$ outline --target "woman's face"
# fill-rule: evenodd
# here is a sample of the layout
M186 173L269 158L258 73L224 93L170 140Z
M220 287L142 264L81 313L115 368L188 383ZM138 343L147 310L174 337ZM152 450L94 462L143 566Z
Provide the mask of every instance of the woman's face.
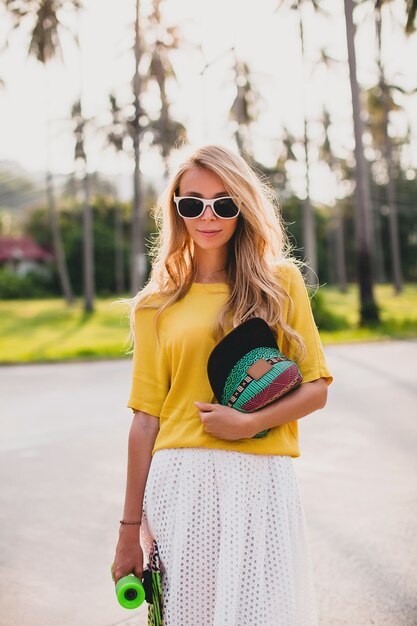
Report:
M196 245L203 249L214 249L224 247L232 236L235 231L238 221L238 217L230 219L223 219L216 216L213 211L211 206L207 204L203 214L199 217L194 219L178 217L184 221L186 229L194 241ZM229 195L221 179L214 173L209 170L199 167L193 167L185 172L181 178L179 188L179 196L191 196L209 199Z

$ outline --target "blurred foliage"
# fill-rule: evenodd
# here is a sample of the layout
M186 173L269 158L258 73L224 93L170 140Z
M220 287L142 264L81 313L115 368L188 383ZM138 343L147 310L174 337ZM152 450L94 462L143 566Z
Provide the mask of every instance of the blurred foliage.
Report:
M93 201L95 273L97 294L103 296L116 293L115 262L115 215L117 206L121 209L123 226L123 249L125 285L129 284L131 237L131 203L118 203L112 197L97 196ZM413 171L400 174L396 181L402 268L405 281L417 281L417 177ZM72 283L76 294L82 294L82 211L79 203L67 197L58 213ZM336 252L335 211L333 207L315 206L319 285L337 283L335 256ZM389 231L389 216L387 212L386 186L372 183L373 213L378 212L382 261L387 281L391 275L391 261ZM293 195L283 200L282 213L293 255L303 260L302 221L303 201ZM343 215L346 253L346 263L348 282L356 282L356 264L354 212L351 196L338 201ZM47 250L51 250L51 238L47 211L43 206L28 214L24 229L26 234L33 237L36 242ZM155 225L148 212L156 200L155 190L149 186L145 189L146 233L147 246L155 231ZM43 287L51 294L60 295L59 281L55 268L51 265L52 281ZM22 288L28 297L38 297L40 285L36 286L33 278L34 289ZM151 266L148 259L148 271Z
M398 223L401 252L401 261L404 279L408 281L417 282L417 172L411 170L406 173L401 171L395 181L396 187L396 200L398 211ZM381 214L381 240L384 253L384 265L387 276L391 276L391 263L389 229L389 217L386 185L373 186L374 209L379 210Z
M324 330L331 331L344 329L349 327L349 323L345 316L339 314L332 311L326 302L322 291L319 289L310 294L311 296L310 301L314 317L316 324L320 331Z
M102 296L115 293L116 287L115 262L115 216L116 202L102 197L96 197L92 203L93 219L94 256L96 289L97 294ZM80 295L83 291L83 249L82 226L82 208L74 202L73 205L59 211L59 220L62 233L64 249L72 285L76 294ZM45 249L51 250L51 237L47 209L39 208L31 213L26 223L26 232L38 242ZM124 232L123 247L124 270L127 277L129 270L129 264L130 208L127 203L118 205L122 211L122 219ZM60 294L60 285L58 275L54 266L51 283L51 294Z
M122 247L124 279L125 286L129 285L131 238L131 202L122 203L110 198L102 196L96 196L92 201L95 278L97 296L116 294L116 211L120 210L123 233ZM59 210L59 219L63 240L64 252L67 260L69 273L75 294L79 295L83 294L83 251L82 208L77 201L67 198L64 207ZM45 207L40 207L28 215L24 228L27 235L31 236L38 244L47 250L51 251L51 238L48 213ZM144 190L144 204L147 218L145 224L146 229L145 236L147 240L155 227L154 221L150 217L150 209L155 200L155 191L149 184ZM52 276L49 289L50 295L57 295L61 293L57 269L52 265ZM31 297L29 292L26 297Z
M0 269L0 299L19 299L31 297L36 298L49 297L53 291L51 280L37 272L29 272L24 275L20 275L6 267Z
M405 281L417 281L417 173L410 170L407 174L402 172L396 180L399 234L402 270ZM315 207L318 262L318 274L321 284L326 283L337 284L336 267L336 255L335 212L332 207ZM388 282L391 276L391 259L388 204L386 184L379 185L371 183L373 222L377 214L381 232L380 238L382 246L379 251ZM295 196L289 196L283 203L282 212L294 256L303 260L302 216L303 206L302 200ZM343 215L345 242L346 266L348 282L355 282L357 274L354 213L353 198L347 197L338 201Z

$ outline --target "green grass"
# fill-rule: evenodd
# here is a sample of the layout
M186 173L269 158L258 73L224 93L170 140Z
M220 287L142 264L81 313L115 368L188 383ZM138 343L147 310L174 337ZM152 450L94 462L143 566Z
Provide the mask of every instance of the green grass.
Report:
M92 314L84 313L80 299L73 307L68 308L61 299L21 300L0 301L0 363L54 361L72 359L109 358L121 358L128 347L128 305L110 305L116 298L96 299L95 310Z
M115 298L96 299L94 314L84 314L80 298L74 307L68 308L61 299L21 300L6 300L0 302L0 364L50 361L122 358L128 347L128 309L126 305L111 305ZM407 285L399 297L394 296L392 286L378 285L374 291L381 310L381 324L371 328L358 328L358 293L356 285L350 285L346 294L342 294L334 287L323 287L321 291L325 307L346 320L346 328L329 332L320 327L320 333L324 344L417 337L417 285Z
M320 334L324 344L364 341L409 338L417 338L417 284L407 284L399 296L395 295L391 285L376 285L375 290L375 297L380 309L380 323L373 327L359 327L359 293L356 285L349 285L347 293L341 294L337 288L328 286L321 288L324 304L330 311L344 318L347 323L347 327L339 330L332 331L320 330Z

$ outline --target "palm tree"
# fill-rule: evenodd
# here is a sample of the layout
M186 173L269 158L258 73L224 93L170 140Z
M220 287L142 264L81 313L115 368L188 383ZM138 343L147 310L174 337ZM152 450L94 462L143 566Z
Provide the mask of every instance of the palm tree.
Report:
M340 202L336 196L335 201L334 217L336 238L335 247L336 265L336 275L340 290L343 294L347 289L347 277L345 248L344 217ZM331 126L331 117L329 111L323 106L322 121L324 136L324 141L320 147L319 152L320 159L327 163L337 185L343 179L346 169L346 162L342 159L336 157L334 153L329 134ZM327 73L330 68L340 66L341 61L330 56L324 48L320 48L320 60L316 68L324 67ZM334 263L330 255L329 255L331 263ZM330 242L329 249L332 247Z
M68 1L64 0L27 0L23 2L19 0L3 0L7 10L13 18L15 28L19 27L29 21L31 28L28 54L44 65L46 75L48 61L57 58L62 58L60 35L61 25L58 15L64 5L68 5L72 8L77 10L81 8L79 0ZM69 305L73 304L74 298L64 253L61 233L56 208L52 174L50 170L49 128L50 124L49 116L47 116L47 148L46 181L47 199L52 238L52 242L62 290L65 298Z
M400 254L400 248L398 230L398 212L396 200L396 194L392 153L392 144L388 129L390 104L390 87L386 84L384 68L382 62L382 17L381 12L383 0L376 0L375 9L377 44L377 62L379 73L379 85L382 103L382 121L384 157L387 170L387 189L389 213L389 223L392 269L392 276L395 293L399 294L402 290L403 281L402 276Z
M384 153L383 143L385 142L383 130L383 108L379 92L379 85L366 90L364 101L365 127L371 139L370 143L374 149L375 156L370 162L368 159L368 166L371 172L371 176L381 170L381 165L384 166L383 159L381 163L381 157ZM373 275L376 283L386 283L387 279L385 265L386 250L382 243L382 229L381 206L382 201L379 197L374 198L371 193L370 229L371 247Z
M256 104L259 98L259 94L254 88L251 71L248 64L238 59L234 53L234 75L237 90L235 99L231 107L229 117L236 122L236 128L234 133L237 146L240 152L245 152L249 157L253 158L253 151L250 144L249 127L256 118Z
M85 148L85 137L86 121L84 117L82 104L83 98L83 71L81 37L82 30L81 13L78 6L77 11L78 24L77 22L76 42L79 56L79 99L74 105L72 111L72 118L75 123L75 162L80 164L82 180L83 196L83 274L84 308L85 312L89 313L94 310L95 284L94 251L93 228L93 214L90 199L90 179L87 166L87 154Z
M335 208L336 236L336 266L337 276L340 292L347 292L347 275L346 268L345 247L344 224L343 214L338 199L336 198ZM334 155L329 136L329 131L331 124L330 114L324 106L322 120L324 132L324 141L320 149L320 158L327 163L330 170L337 181L338 175L338 164L337 159Z
M168 79L175 78L175 73L170 60L170 53L178 47L180 40L177 27L166 27L163 23L161 13L161 0L154 0L152 14L143 20L140 14L140 1L136 0L135 39L134 47L135 57L135 70L132 83L134 106L134 114L130 117L125 116L114 95L110 96L113 120L106 139L118 152L123 146L126 136L132 137L135 167L134 172L134 190L132 224L132 247L131 290L134 295L144 284L147 265L145 247L145 223L146 213L144 208L140 161L141 154L140 145L143 134L150 138L152 144L160 149L166 176L168 169L168 159L175 142L180 136L185 137L185 127L171 117L166 87ZM157 83L160 97L160 115L156 120L146 113L141 103L141 96L151 83ZM147 74L142 68L147 62ZM147 40L148 33L152 36Z
M296 162L297 158L295 154L293 149L296 142L295 138L293 136L285 126L283 126L282 131L281 144L282 142L282 148L279 154L276 165L277 170L282 174L283 180L283 184L282 186L284 191L287 195L291 194L287 187L288 180L287 177L287 163L290 161Z
M71 117L75 125L74 131L75 135L75 144L74 157L76 165L79 167L82 178L83 198L83 270L84 308L85 312L92 312L94 309L94 295L95 291L94 270L93 220L92 209L90 201L89 178L87 170L87 157L85 149L85 120L82 113L81 100L79 100L72 106Z
M182 124L171 117L167 95L167 81L171 79L176 80L176 75L170 58L172 51L177 50L180 44L180 33L177 26L164 26L161 14L161 6L162 0L153 0L152 11L146 23L146 31L152 33L154 40L151 44L145 44L145 52L150 58L148 72L144 79L145 88L152 82L157 82L160 98L160 114L158 119L150 122L148 127L153 136L152 143L160 148L165 170L165 177L168 177L168 159L173 146L180 137L186 139L186 129Z
M318 266L317 255L316 234L314 213L311 201L310 192L310 172L309 141L308 122L306 113L304 111L303 120L303 142L305 165L305 190L306 196L303 202L303 238L305 258L308 264L305 269L308 282L311 286L316 283L316 279ZM279 0L279 8L283 5L288 2L291 9L297 12L298 20L298 25L301 49L303 69L305 70L306 64L304 27L303 16L303 5L309 1L316 11L321 10L317 0ZM307 79L304 75L303 80Z
M124 151L125 141L129 136L128 128L124 114L114 94L110 94L109 99L112 122L107 132L107 145L112 147L116 153L121 153ZM123 221L122 210L118 203L115 203L115 284L117 293L123 293L125 289L124 257L123 250Z
M358 263L358 278L360 290L360 325L379 321L379 311L374 298L370 252L370 230L369 226L370 198L369 181L363 146L363 125L361 114L359 89L356 72L356 59L354 43L353 0L344 0L347 44L350 82L352 101L354 134L355 140L356 182L356 208L355 217Z
M142 40L140 26L140 0L136 0L135 33L134 47L135 57L135 68L132 82L134 101L134 114L130 126L133 142L134 160L135 164L134 171L134 191L132 221L132 254L131 277L131 290L134 296L145 283L146 263L144 233L144 216L142 206L142 191L140 165L140 140L142 132L142 124L141 119L143 112L141 106L140 99L142 88L142 81L139 68L142 52Z

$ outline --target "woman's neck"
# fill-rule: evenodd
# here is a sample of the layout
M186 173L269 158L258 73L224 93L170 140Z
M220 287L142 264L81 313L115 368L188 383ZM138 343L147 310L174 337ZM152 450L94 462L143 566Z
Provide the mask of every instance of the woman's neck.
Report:
M214 283L226 282L227 278L226 266L227 258L227 251L219 250L202 250L200 249L196 255L197 269L196 282L205 283L216 282Z
M227 282L227 275L224 270L220 270L217 272L215 272L209 275L203 275L199 273L196 278L195 282L202 283L216 283Z

